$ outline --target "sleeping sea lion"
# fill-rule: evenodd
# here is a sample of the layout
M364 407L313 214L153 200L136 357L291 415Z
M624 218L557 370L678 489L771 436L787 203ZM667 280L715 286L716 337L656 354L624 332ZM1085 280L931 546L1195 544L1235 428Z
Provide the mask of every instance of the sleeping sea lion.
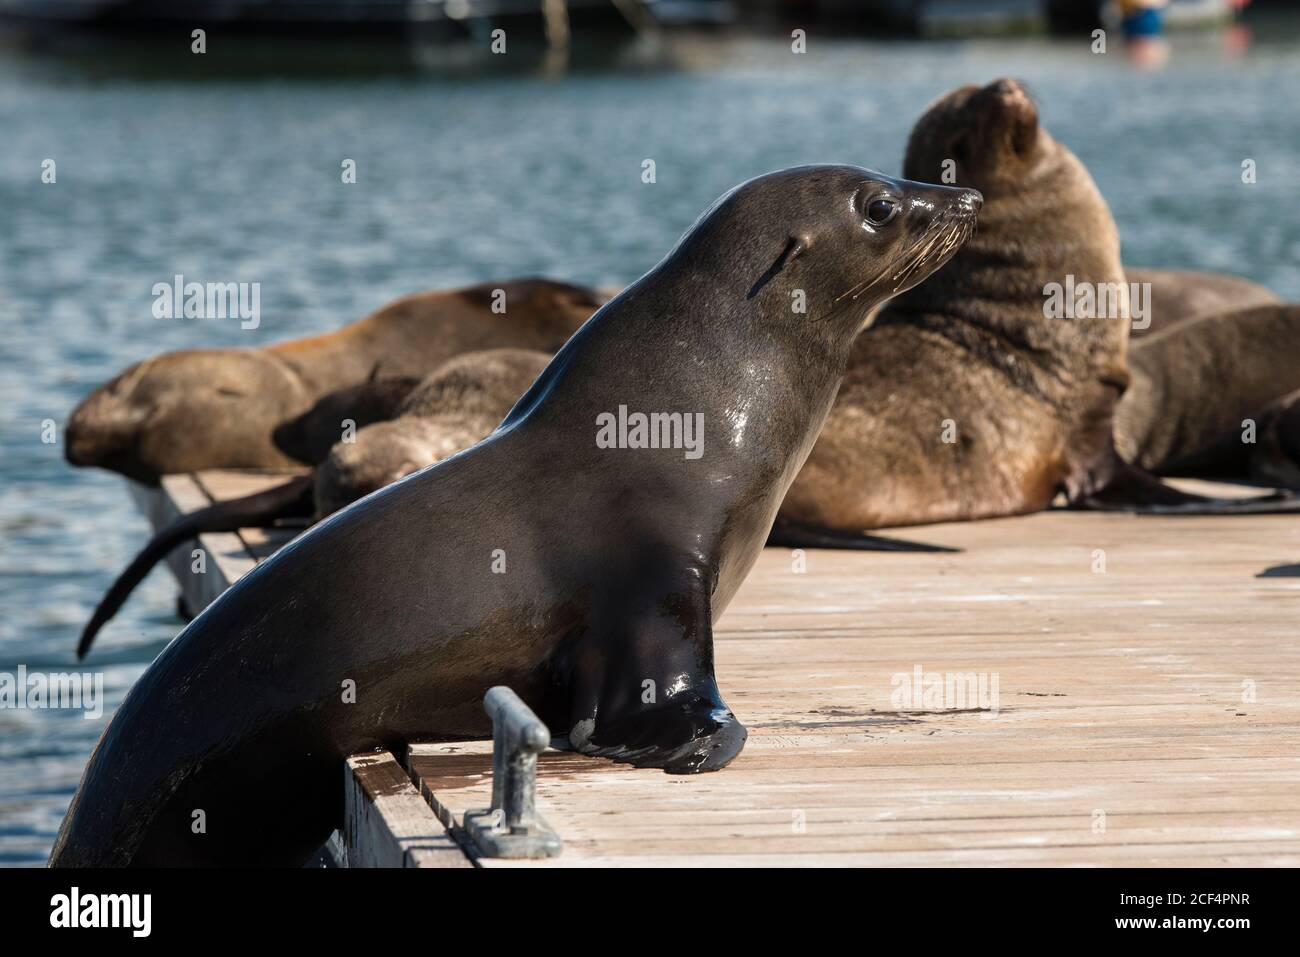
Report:
M147 484L155 484L161 475L216 468L287 468L304 463L276 445L274 431L329 394L365 381L379 365L387 377L422 377L454 354L506 346L554 352L605 299L590 289L542 279L522 279L409 296L334 332L256 349L187 350L165 354L134 365L88 396L74 411L67 425L65 453L70 464L110 469Z

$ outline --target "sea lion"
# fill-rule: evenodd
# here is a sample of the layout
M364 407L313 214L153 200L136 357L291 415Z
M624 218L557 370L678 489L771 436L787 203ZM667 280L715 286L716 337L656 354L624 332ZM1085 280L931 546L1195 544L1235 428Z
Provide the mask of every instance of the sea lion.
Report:
M88 653L96 636L155 565L177 547L204 533L270 526L289 519L317 521L399 478L474 445L493 431L552 358L539 351L502 349L467 353L449 360L411 389L404 380L373 380L321 399L312 410L288 425L305 448L329 435L339 437L348 418L404 392L395 418L361 428L348 440L339 439L310 475L291 477L284 484L243 497L221 501L178 517L156 532L107 590L82 632L76 652L79 661Z
M542 279L521 279L409 296L337 331L256 349L187 350L168 353L134 365L91 394L74 410L65 432L67 460L74 465L103 467L153 485L160 475L214 468L287 468L304 463L277 447L273 437L276 427L310 409L321 397L366 380L379 365L388 377L421 377L455 354L488 348L515 347L554 352L605 299L590 289Z
M1158 474L1240 479L1296 488L1297 461L1291 450L1300 433L1292 432L1291 394L1300 389L1300 305L1264 305L1183 322L1134 344L1129 357L1132 382L1117 412L1115 423L1116 449L1125 460Z
M319 519L390 483L474 445L492 432L551 360L551 354L533 350L501 349L470 353L449 360L411 392L401 406L396 417L359 430L353 442L337 442L314 472L316 514Z
M1124 359L1128 315L1055 322L1044 317L1045 288L1072 275L1076 283L1124 288L1117 230L1107 207L1084 166L1039 123L1037 108L1018 81L1002 79L983 87L965 86L939 99L917 122L907 144L904 175L938 180L948 161L955 162L956 182L977 187L986 196L977 234L944 270L886 307L857 343L840 394L817 445L781 509L783 522L837 532L1016 514L1046 508L1062 486L1083 489L1109 449L1109 418L1127 382Z
M319 399L310 409L276 426L272 434L272 439L277 448L296 461L315 465L323 461L348 428L359 431L369 425L391 419L398 415L410 394L422 381L418 376L384 376L376 370L368 380L332 392Z
M916 124L907 144L904 176L936 180L951 168L958 184L977 188L986 196L977 234L943 270L886 306L856 344L842 388L817 444L784 503L773 538L781 544L854 547L861 530L1021 514L1048 508L1061 491L1072 504L1107 508L1180 505L1219 509L1223 504L1180 493L1120 459L1113 447L1111 419L1130 378L1125 363L1129 318L1117 229L1105 202L1083 164L1041 125L1037 107L1018 81L1003 78L984 87L964 86L935 101ZM1075 319L1048 319L1044 312L1050 289L1068 282L1103 297L1110 307Z
M1256 426L1256 446L1251 451L1245 471L1246 479L1264 484L1300 490L1300 389L1272 402L1255 414L1253 420ZM1237 428L1225 434L1239 448L1244 445L1242 431Z
M239 581L171 642L133 688L97 744L50 856L55 866L301 863L341 821L339 763L350 753L419 739L486 735L481 697L491 685L508 684L579 752L679 773L717 770L739 754L747 732L723 702L714 675L711 630L760 552L785 492L816 439L868 310L940 267L972 232L979 193L898 180L851 166L809 166L764 175L739 186L714 203L657 266L602 309L570 339L492 437L463 453L394 483L320 523ZM205 813L206 833L191 830L196 808Z
M1125 266L1127 282L1149 288L1148 322L1134 322L1131 329L1132 338L1149 337L1177 323L1205 316L1282 302L1280 297L1262 285L1229 274L1172 269L1135 268Z

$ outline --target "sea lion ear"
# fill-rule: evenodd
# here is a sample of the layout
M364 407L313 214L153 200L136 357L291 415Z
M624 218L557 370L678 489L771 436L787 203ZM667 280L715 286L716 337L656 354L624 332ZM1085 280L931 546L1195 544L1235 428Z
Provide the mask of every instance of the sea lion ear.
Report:
M791 236L784 250L774 265L774 273L780 271L807 249L810 243L806 236Z
M781 252L773 263L751 288L746 298L751 299L774 277L784 269L808 248L810 241L807 236L790 236Z

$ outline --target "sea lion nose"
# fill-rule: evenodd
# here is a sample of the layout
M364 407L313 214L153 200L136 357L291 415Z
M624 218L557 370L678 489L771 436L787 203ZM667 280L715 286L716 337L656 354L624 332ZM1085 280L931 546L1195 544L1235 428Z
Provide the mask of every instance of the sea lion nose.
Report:
M982 207L984 200L982 194L978 190L972 189L964 189L958 201L959 206L965 211L968 211L973 214L978 212Z
M1008 98L1025 95L1024 87L1015 78L1003 77L991 83L988 88L992 93L999 96Z
M1032 98L1022 83L1012 78L1003 77L987 85L981 98L997 112L1025 124L1033 123L1038 115Z

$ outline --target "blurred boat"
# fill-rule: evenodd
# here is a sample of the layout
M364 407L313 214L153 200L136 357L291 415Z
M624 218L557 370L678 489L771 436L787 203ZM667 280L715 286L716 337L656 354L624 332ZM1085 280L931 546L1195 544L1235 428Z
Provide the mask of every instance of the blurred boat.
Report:
M1167 0L1167 2L1146 4L1152 11L1144 16L1134 16L1134 11L1125 8L1132 5L1116 0L1095 0L1091 2L1076 0L1048 0L1049 16L1053 29L1069 30L1079 28L1091 29L1098 26L1119 27L1127 17L1140 29L1150 29L1153 23L1157 34L1167 27L1176 29L1215 26L1231 21L1238 12L1250 4L1251 0Z
M34 31L89 30L134 33L175 30L178 26L248 32L293 32L301 34L390 33L437 25L468 33L486 25L542 29L547 15L561 12L573 28L616 26L638 30L674 24L723 24L735 18L735 8L731 0L0 0L0 24Z
M944 35L960 36L1038 32L1048 29L1071 30L1101 26L1103 9L1108 0L738 0L743 15L756 11L792 24L827 22L864 32L891 32L925 36ZM1234 11L1246 5L1250 0L1169 0L1163 12L1163 24L1175 27L1220 23L1231 18Z

